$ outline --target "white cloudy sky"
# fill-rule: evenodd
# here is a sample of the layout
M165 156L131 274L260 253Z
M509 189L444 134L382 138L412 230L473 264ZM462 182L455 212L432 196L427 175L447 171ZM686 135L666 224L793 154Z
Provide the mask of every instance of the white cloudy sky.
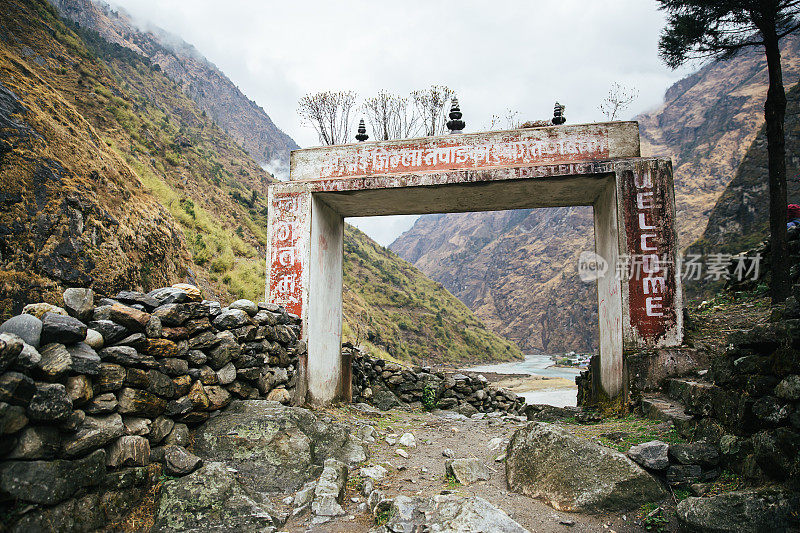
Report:
M639 99L627 110L623 119L659 105L665 89L687 73L670 71L657 57L657 40L665 19L652 0L502 0L486 1L452 0L343 1L175 0L112 0L139 19L148 21L184 38L225 72L242 91L264 108L277 125L304 147L319 144L314 130L301 124L296 113L297 99L309 92L346 89L368 97L383 89L402 94L434 84L445 84L457 92L468 131L488 130L492 115L505 115L508 109L518 112L522 120L550 118L555 100L567 105L566 114L569 123L600 121L604 118L598 107L614 81L639 89ZM388 244L412 224L414 217L382 217L350 220L383 244Z

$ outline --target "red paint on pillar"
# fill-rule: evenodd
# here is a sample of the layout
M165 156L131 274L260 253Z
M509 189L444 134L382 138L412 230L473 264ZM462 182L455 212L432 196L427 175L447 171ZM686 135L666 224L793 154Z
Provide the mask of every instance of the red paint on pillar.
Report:
M303 303L302 298L303 268L301 243L304 218L306 214L302 202L301 193L275 194L271 205L273 225L270 229L271 234L270 267L268 271L269 294L272 302L283 306L289 312L301 317Z

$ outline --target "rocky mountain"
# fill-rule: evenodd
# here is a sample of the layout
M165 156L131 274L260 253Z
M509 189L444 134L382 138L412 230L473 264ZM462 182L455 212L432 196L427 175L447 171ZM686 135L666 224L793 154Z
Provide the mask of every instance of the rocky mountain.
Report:
M104 297L125 289L147 290L185 280L202 287L205 297L226 302L239 298L263 299L267 186L273 179L149 58L64 19L44 0L4 0L0 31L0 291L0 318L19 312L25 304L43 301L59 304L64 287L88 286ZM507 359L520 356L518 349L487 331L462 303L415 268L372 243L367 237L348 230L347 262L349 271L346 294L348 309L358 309L371 323L358 331L370 332L372 347L408 359L425 357L438 362L450 356L473 360ZM381 306L377 294L406 294L408 336L388 329L394 314ZM442 340L429 341L413 332L431 318L440 321ZM370 284L384 273L386 278L378 285ZM376 274L361 273L362 266Z
M288 168L288 156L290 151L299 148L293 140L276 126L264 110L253 101L246 97L236 85L192 46L180 38L154 26L143 29L122 9L112 8L100 0L51 0L53 4L63 16L73 21L83 28L94 30L108 42L120 45L148 58L172 80L227 133L258 163L269 168L280 167Z
M467 304L491 329L517 342L526 351L553 352L568 350L590 350L596 347L597 332L594 288L581 283L575 272L579 251L593 249L593 232L590 208L558 208L546 210L421 216L414 226L390 245L390 249L422 269ZM668 89L660 108L634 118L640 122L643 155L671 156L674 168L679 238L684 249L702 234L714 205L727 186L763 124L763 106L767 85L766 67L762 52L754 49L727 61L710 63ZM800 37L787 38L783 47L784 77L788 89L797 82L800 72Z

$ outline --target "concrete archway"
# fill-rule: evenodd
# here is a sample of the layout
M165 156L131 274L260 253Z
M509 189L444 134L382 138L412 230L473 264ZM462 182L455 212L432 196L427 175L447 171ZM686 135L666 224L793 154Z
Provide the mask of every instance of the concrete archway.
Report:
M670 160L640 157L638 124L634 122L607 123L539 128L321 147L291 152L291 181L273 184L269 190L268 247L266 301L279 304L302 318L302 335L308 346L307 356L300 359L298 401L321 405L350 399L350 371L341 359L342 297L342 254L344 217L461 212L581 205L592 205L594 213L595 251L602 259L597 275L600 346L599 385L609 400L623 393L623 350L678 345L682 342L682 295L677 263L674 195Z

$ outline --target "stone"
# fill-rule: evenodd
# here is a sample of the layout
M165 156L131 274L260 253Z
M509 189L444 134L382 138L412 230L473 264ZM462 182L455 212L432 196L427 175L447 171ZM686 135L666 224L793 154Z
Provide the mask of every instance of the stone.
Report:
M679 523L688 530L699 532L729 532L758 533L766 531L792 531L798 526L797 511L800 506L800 493L778 488L766 488L762 489L736 491L703 498L689 497L679 503L676 510Z
M239 478L247 486L261 492L290 491L296 490L319 473L319 468L325 459L334 458L347 464L357 463L367 459L363 445L354 438L354 431L348 425L326 420L305 409L283 406L275 402L260 400L231 402L228 408L195 430L193 452L205 460L221 460L239 472ZM234 440L229 437L234 434L238 436Z
M91 400L93 396L93 392L91 380L85 375L80 375L76 376L70 376L67 380L66 388L68 396L71 400L74 407L79 407L85 404Z
M199 369L200 373L199 380L205 385L215 385L219 383L218 377L215 371L211 367L207 366L204 366Z
M212 331L204 331L192 337L189 341L189 348L195 350L202 350L211 348L220 342L220 338Z
M189 443L189 430L187 424L176 423L163 442L168 445L172 445L187 446Z
M532 422L514 433L507 448L506 473L509 488L513 491L535 498L541 498L556 509L573 512L596 512L633 509L649 502L658 501L667 495L665 490L657 480L621 453L574 435L560 427L540 422Z
M160 301L149 295L136 291L120 291L114 299L127 305L139 304L148 309L152 309L160 305Z
M125 435L130 435L145 436L150 434L152 421L150 419L141 417L133 417L129 416L123 418L123 424L125 432Z
M42 329L42 321L38 318L30 314L21 314L10 318L0 325L0 333L5 333L17 335L26 343L38 349L40 345L40 341Z
M673 464L666 470L666 479L671 485L680 486L688 486L693 483L700 481L702 477L702 468L698 465L677 465Z
M169 339L164 338L162 339L148 339L142 351L146 354L158 358L174 358L179 357L180 351L177 344Z
M145 334L148 338L152 339L156 339L162 337L163 331L163 326L159 317L151 315L150 319L145 329Z
M49 312L50 313L57 314L63 316L69 316L66 310L60 307L47 303L41 303L27 304L23 309L22 314L29 314L37 318L42 319L45 314Z
M481 461L476 458L460 458L458 459L449 459L445 461L445 475L454 477L459 483L466 485L482 480L488 480L490 477L490 471Z
M208 360L208 356L203 352L199 350L193 350L195 349L189 351L188 356L188 361L191 365L198 366L198 367L204 365Z
M258 308L256 304L250 300L244 299L240 299L235 301L228 306L230 310L239 310L243 311L253 318L258 312Z
M60 423L58 427L62 432L69 433L74 433L82 425L85 420L86 415L84 411L79 409L74 409L70 416L65 420Z
M75 318L52 313L46 313L42 318L41 344L56 343L69 344L82 341L86 338L87 325Z
M146 390L166 399L172 399L176 397L176 386L172 379L160 371L151 369L146 372L150 383Z
M375 502L370 506L376 516L379 514L390 517L384 526L375 530L381 533L401 531L483 532L502 533L529 533L526 529L512 519L503 511L480 497L450 493L436 495L430 498L398 496L393 499Z
M241 347L230 332L221 332L215 336L219 341L217 346L211 349L207 352L209 365L216 370L220 369L231 361L239 356L241 352Z
M775 388L775 395L779 398L791 401L796 401L800 400L800 375L791 375L784 378ZM2 331L1 327L0 331Z
M118 390L122 388L126 375L126 370L123 366L116 364L102 362L100 366L98 375L95 379L95 383L94 388L96 392L109 392Z
M28 424L28 420L23 407L16 405L11 405L5 402L0 402L0 436L5 435L13 434L18 432Z
M285 405L289 404L291 400L291 394L284 387L278 387L270 391L270 392L267 396L267 400L274 401L278 402Z
M152 356L141 354L134 348L130 346L112 346L101 349L99 353L101 361L115 363L125 366L133 366L147 368L157 368L158 364Z
M85 343L95 350L101 349L104 345L104 338L101 333L94 329L88 328L86 334Z
M181 446L175 445L165 445L164 461L165 475L182 476L189 474L194 471L202 465L202 461L199 457L189 452Z
M182 326L192 315L191 308L184 304L177 304L173 303L159 306L153 311L153 315L159 317L159 318L164 326Z
M188 374L189 370L189 365L186 360L175 358L165 358L160 361L160 370L170 376L176 377Z
M226 309L213 319L213 325L220 329L234 329L251 323L249 315L245 312L239 309Z
M188 396L194 410L207 411L211 404L204 387L200 381L195 381L189 391Z
M223 385L227 385L231 383L235 380L237 376L236 369L235 365L231 361L217 371L219 383Z
M772 430L762 430L752 436L753 454L759 467L772 478L779 480L785 479L798 468L798 457L800 457L800 433L789 428L783 427Z
M64 307L70 315L84 322L91 320L94 308L94 293L92 289L84 288L68 288L63 292Z
M200 289L196 286L191 284L185 283L172 284L172 288L180 290L186 293L190 301L194 301L199 302L202 300L202 293Z
M35 392L27 408L27 415L30 420L40 422L62 422L69 418L73 410L72 402L67 393L66 388L63 384L43 383L37 383Z
M13 365L14 369L21 371L27 375L36 373L41 364L41 355L38 350L31 345L23 342L23 348L16 358Z
M167 404L165 400L149 392L143 390L126 387L117 392L118 406L117 410L121 414L126 414L154 418L160 415L165 411Z
M134 332L143 332L145 331L151 316L149 313L121 304L117 303L110 306L109 317L112 321L117 323Z
M179 396L183 396L187 395L191 387L192 381L191 377L187 375L183 375L173 379L176 389L176 394Z
M78 343L67 346L66 349L71 359L70 371L74 374L81 374L89 376L95 376L99 374L101 359L95 350L85 342L79 342Z
M87 327L91 330L97 331L102 336L104 345L110 345L124 338L129 334L129 330L125 327L110 320L96 320L89 323ZM88 329L87 331L87 339L88 337Z
M311 505L312 512L318 516L340 516L346 514L340 504L343 497L348 474L348 469L345 464L333 458L325 460L323 469L314 491L314 498Z
M13 334L7 333L0 333L0 372L4 371L17 362L19 355L22 351L26 343L19 337Z
M380 410L384 411L403 406L402 402L398 399L396 395L390 391L381 387L374 390L372 404Z
M82 425L80 426L75 434L65 437L62 444L62 448L66 456L71 457L80 456L91 450L104 446L115 439L124 435L124 426L122 418L119 414L115 413L103 416L86 416Z
M53 505L65 500L73 495L81 488L100 484L105 479L105 451L98 450L84 458L75 460L21 461L10 461L0 464L0 491L22 501L34 504Z
M213 385L205 387L205 392L208 398L210 405L208 409L210 411L222 409L228 405L232 400L230 392L219 386Z
M19 436L16 446L3 460L20 459L28 460L45 459L51 459L55 457L60 449L61 437L58 429L48 426L31 426L26 428Z
M82 408L87 414L94 415L108 414L114 412L119 404L114 393L108 392L96 396L87 404Z
M791 406L787 405L782 405L774 396L765 396L755 400L752 406L753 415L763 424L767 426L775 426L780 424L788 418L791 413Z
M712 445L700 442L684 443L671 445L669 448L669 456L679 463L686 465L698 465L706 467L712 467L717 465L719 461L719 453L717 447Z
M410 433L404 433L399 439L398 443L402 446L409 448L416 448L416 441L414 435Z
M259 391L255 388L240 381L235 381L228 387L228 391L232 393L231 394L240 399L257 399L259 396Z
M151 382L148 372L142 369L136 368L126 368L124 385L135 388L144 389L149 389Z
M397 448L395 451L396 455L397 455L404 458L409 458L409 455L407 451L401 448Z
M183 303L189 301L189 296L186 291L179 288L169 287L157 289L148 293L148 296L152 297L159 301L160 305L163 305L175 303Z
M150 446L148 440L144 437L132 435L124 435L115 440L107 449L106 465L111 468L138 466L146 466L150 461Z
M69 371L72 365L72 359L64 344L58 343L50 343L42 346L39 351L41 358L39 368L44 378L50 381L58 381L65 377Z
M158 502L152 532L163 533L178 531L272 531L275 524L272 517L260 504L253 500L224 463L218 462L211 462L187 476L164 482Z
M162 415L153 420L149 427L149 431L147 434L148 439L152 445L158 445L168 436L175 426L174 420Z
M27 406L30 402L36 390L36 387L32 379L18 372L8 372L0 376L0 401L15 405Z
M371 479L375 481L379 481L383 479L388 473L388 472L383 466L379 465L373 465L368 467L361 467L359 471L360 475L367 478Z
M191 411L193 407L193 405L187 395L176 400L170 401L163 415L172 417L185 415Z

